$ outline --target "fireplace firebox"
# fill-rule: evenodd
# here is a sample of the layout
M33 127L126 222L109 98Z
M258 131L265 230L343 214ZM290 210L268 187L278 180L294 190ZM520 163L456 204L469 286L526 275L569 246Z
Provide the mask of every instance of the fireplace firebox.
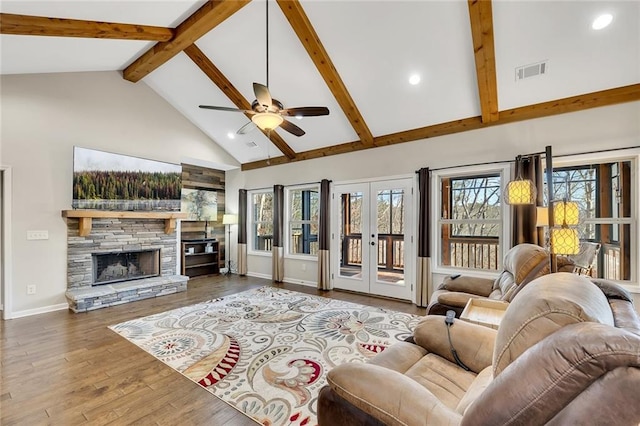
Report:
M93 267L93 277L92 286L101 285L138 279L160 276L160 249L154 249L152 250L128 251L101 253L92 253Z

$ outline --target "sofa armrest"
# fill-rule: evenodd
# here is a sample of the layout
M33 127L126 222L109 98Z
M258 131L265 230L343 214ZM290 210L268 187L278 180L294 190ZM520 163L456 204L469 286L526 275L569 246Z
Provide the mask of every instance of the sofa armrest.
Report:
M492 365L493 352L497 330L457 319L449 329L452 343L460 360L474 372L478 373L488 366ZM434 353L454 363L457 362L452 354L445 322L443 316L434 315L423 318L414 331L414 341L429 352Z
M495 280L488 278L473 277L467 276L460 276L454 279L449 276L444 279L444 280L437 289L459 292L468 293L486 297L488 297L492 291Z
M484 298L484 297L473 294L463 292L453 291L439 291L437 295L435 294L437 302L444 305L453 306L463 308L465 307L469 299L474 298Z
M566 413L566 406L573 405L571 414L583 416L593 408L593 404L587 404L583 401L607 400L613 392L615 404L596 404L599 418L607 418L617 424L634 424L639 420L640 408L637 391L640 387L640 337L626 330L594 322L583 322L564 326L528 349L497 375L490 385L474 402L465 413L463 424L545 424L552 419L557 420L558 413ZM572 418L570 415L558 424L604 424L592 418ZM635 403L624 403L624 395L634 395ZM634 421L626 421L621 418L629 414ZM633 378L628 382L624 381L629 377Z
M371 364L349 363L335 367L327 374L327 381L332 390L342 398L367 414L379 420L386 425L398 425L459 424L462 418L460 414L448 408L430 392L417 382L395 371Z

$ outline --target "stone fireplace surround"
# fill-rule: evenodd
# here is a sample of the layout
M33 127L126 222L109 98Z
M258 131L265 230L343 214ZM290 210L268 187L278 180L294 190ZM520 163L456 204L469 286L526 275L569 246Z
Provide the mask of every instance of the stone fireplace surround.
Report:
M65 294L69 304L69 308L75 312L82 312L187 290L188 276L177 275L177 234L174 227L167 227L167 217L155 218L148 212L137 215L127 212L120 217L113 217L118 215L111 214L112 217L99 217L93 213L88 232L86 226L82 226L82 218L71 217L68 213L72 212L77 215L78 211L62 211L67 223L67 290ZM160 249L160 276L140 279L96 286L92 286L93 276L93 253L111 253L121 251L155 250Z

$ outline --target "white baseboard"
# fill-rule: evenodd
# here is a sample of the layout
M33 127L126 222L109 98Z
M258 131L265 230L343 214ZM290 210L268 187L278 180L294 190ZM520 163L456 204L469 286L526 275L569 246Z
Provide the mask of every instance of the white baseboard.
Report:
M297 284L316 288L317 286L317 282L310 281L293 278L284 277L283 281L287 283L293 284Z
M70 308L67 303L61 303L63 304L52 305L38 308L30 309L19 311L15 311L11 313L11 319L13 319L30 316L45 313L63 310Z
M317 283L312 281L303 280L294 278L284 277L283 282L293 284L297 284L312 287L317 287ZM247 272L246 276L265 279L272 280L272 276L271 275L253 272Z
M261 278L271 280L273 276L266 274L251 272L247 272L247 274L246 275L250 277Z

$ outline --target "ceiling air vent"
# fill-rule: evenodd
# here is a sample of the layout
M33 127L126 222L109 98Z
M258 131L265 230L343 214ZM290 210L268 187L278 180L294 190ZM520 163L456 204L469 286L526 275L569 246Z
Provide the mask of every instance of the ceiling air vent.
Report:
M254 148L258 146L257 145L255 142L251 141L246 143L246 146L250 148Z
M548 61L543 61L538 63L517 67L515 71L516 82L519 81L537 76L545 75L548 70Z

